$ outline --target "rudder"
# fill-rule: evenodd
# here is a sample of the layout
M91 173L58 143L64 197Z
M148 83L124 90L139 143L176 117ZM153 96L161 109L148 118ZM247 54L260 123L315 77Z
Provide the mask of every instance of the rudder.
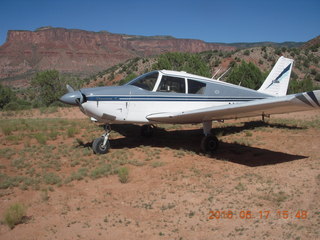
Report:
M278 59L278 60L268 76L258 91L264 93L274 96L285 96L287 92L291 71L292 71L293 59L286 58L282 56Z

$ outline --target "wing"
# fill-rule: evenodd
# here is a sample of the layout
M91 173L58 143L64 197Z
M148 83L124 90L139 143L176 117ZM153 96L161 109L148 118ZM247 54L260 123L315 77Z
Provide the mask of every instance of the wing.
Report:
M225 105L194 110L190 111L169 113L171 112L163 113L158 113L147 116L147 119L151 121L166 123L199 123L207 121L218 120L235 119L240 118L274 114L304 111L315 109L320 109L320 90L316 91L308 92L278 97L274 97L242 103L232 104Z

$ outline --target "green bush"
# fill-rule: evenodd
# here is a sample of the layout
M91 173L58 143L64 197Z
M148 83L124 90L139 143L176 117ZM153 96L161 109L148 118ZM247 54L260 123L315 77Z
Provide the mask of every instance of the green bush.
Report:
M74 77L67 75L61 75L58 71L54 70L47 70L45 71L36 73L35 77L31 81L30 96L32 96L32 99L36 100L36 103L34 103L34 106L51 106L49 105L57 106L61 106L61 103L58 102L58 100L62 95L66 93L66 84L72 85L75 89L79 89L84 82L84 80Z
M41 133L36 133L34 136L34 137L37 141L39 144L44 145L46 144L47 138L45 134L40 132Z
M23 222L23 217L25 217L26 213L26 208L23 204L17 203L12 205L5 211L4 216L4 223L8 225L11 229L13 229L15 225L19 224Z
M282 53L281 49L280 48L276 48L274 54L275 52L275 54L280 56Z
M302 92L306 92L316 90L317 88L313 83L311 79L305 79L301 81L297 81L296 79L292 79L289 83L288 92L288 94L298 93Z
M249 56L250 55L250 51L249 50L245 50L244 53L244 55Z
M254 64L250 62L248 64L244 61L242 61L240 65L236 64L227 78L227 82L237 85L241 83L241 86L247 87L253 89L258 89L262 84L265 78L265 74L261 72L259 68Z
M91 171L90 176L93 179L102 178L100 177L109 176L107 175L112 174L112 165L108 164L102 164Z
M1 109L6 105L15 99L15 95L13 91L8 87L2 86L0 83L0 109Z
M19 106L17 102L10 102L4 106L3 109L6 111L11 110L9 111L14 111L19 110Z
M118 173L119 181L122 183L127 183L129 178L129 171L127 167L122 167L118 169Z
M72 126L73 127L69 127L67 130L67 135L69 138L74 137L77 131L77 129L76 128Z
M210 69L209 68L206 62L201 58L199 54L184 53L180 53L174 52L176 53L168 53L160 55L158 59L158 62L151 67L154 69L162 69L180 71L186 71L186 72L198 75L207 77L211 77Z
M46 184L54 185L57 184L61 183L61 178L56 174L52 172L48 172L50 173L46 173L43 175L43 179Z
M138 76L134 73L130 73L132 74L127 75L127 77L123 78L125 79L120 80L119 85L123 85L127 83L137 77Z
M65 86L63 82L62 83L61 78L58 71L54 70L46 70L48 71L38 72L34 78L32 79L31 84L33 88L36 92L36 94L41 101L47 106L48 106L54 102L61 96L62 96L65 91Z
M22 110L27 110L32 108L32 104L30 102L20 99L17 99L13 100L6 104L3 108L3 109L7 111L9 110L13 111Z

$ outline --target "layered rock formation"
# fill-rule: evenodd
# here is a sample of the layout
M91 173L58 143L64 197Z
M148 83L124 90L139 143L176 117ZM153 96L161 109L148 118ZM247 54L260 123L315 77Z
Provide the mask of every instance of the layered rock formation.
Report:
M87 76L106 69L111 66L132 58L139 56L147 56L154 55L166 52L198 52L210 50L231 50L235 49L234 47L212 43L207 43L199 40L185 39L178 39L170 37L157 36L153 37L134 36L110 33L105 31L101 32L92 32L81 30L48 27L39 29L35 31L8 31L7 40L0 48L0 79L4 80L8 83L17 84L17 80L23 85L27 83L29 78L36 72L48 69L55 69L61 72L76 74L80 76Z

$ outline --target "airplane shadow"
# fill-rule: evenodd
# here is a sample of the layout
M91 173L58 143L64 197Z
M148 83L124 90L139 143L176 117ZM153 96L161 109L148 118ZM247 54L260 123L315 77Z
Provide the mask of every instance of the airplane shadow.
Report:
M229 143L221 142L218 152L211 156L219 160L223 160L243 165L251 167L256 167L269 165L273 165L307 158L307 156L296 155L264 149L248 146L244 146L239 144L233 143Z
M260 121L251 121L249 122L242 122L243 126L228 126L216 127L212 129L212 132L217 134L218 133L222 133L224 136L241 132L245 130L253 130L257 128L263 127L267 127L280 129L295 130L302 130L306 128L295 126L291 126L283 124L277 123L271 123Z
M224 136L241 132L245 130L253 130L257 128L263 127L267 127L280 129L297 130L302 130L306 128L302 127L285 125L287 124L274 123L270 123L261 121L251 121L249 122L242 122L243 126L225 126L217 127L213 126L212 132L213 134L222 133ZM132 136L138 133L140 137L140 131L141 127L137 125L129 124L114 124L111 129L119 133L124 136ZM165 128L158 127L156 128L155 129L155 135L163 134L169 132L164 129ZM199 134L202 134L202 131L199 127L199 130L191 130L192 131L199 131ZM182 131L190 131L190 130L180 130Z
M110 139L111 148L115 149L130 148L135 148L141 146L148 146L164 148L166 147L171 149L192 151L201 156L200 143L203 135L201 129L167 131L162 128L156 128L153 138L140 137L140 126L134 125L112 125L112 129L126 137L124 138ZM240 144L234 143L220 142L220 146L216 153L206 156L220 160L227 161L251 167L255 167L268 165L272 165L307 158L307 156L295 155L258 148L250 146L245 146ZM214 131L223 132L223 135L227 135L264 126L268 126L272 128L293 129L303 129L298 127L287 126L282 124L270 124L259 121L254 122L247 122L242 126L223 127L214 129Z

